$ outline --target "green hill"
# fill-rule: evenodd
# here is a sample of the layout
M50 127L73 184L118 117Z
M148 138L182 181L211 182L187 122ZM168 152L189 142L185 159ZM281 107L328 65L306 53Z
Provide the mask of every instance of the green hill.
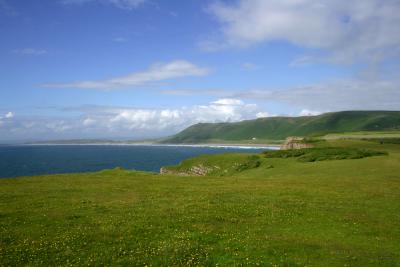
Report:
M292 117L276 117L262 118L254 120L249 120L233 123L201 123L194 125L171 137L163 140L163 143L194 143L218 141L240 141L251 140L255 138L258 140L282 140L289 136L300 136L321 135L329 133L351 132L358 131L375 131L400 129L400 111L345 111L341 112L326 113L316 116Z

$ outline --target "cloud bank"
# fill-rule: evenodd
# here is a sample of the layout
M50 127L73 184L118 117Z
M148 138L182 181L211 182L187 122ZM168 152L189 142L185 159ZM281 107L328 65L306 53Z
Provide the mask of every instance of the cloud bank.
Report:
M180 77L193 76L202 76L206 75L210 72L207 68L203 68L184 60L177 60L165 64L161 63L154 64L147 70L140 72L136 72L128 75L102 80L94 80L80 81L69 83L45 84L42 86L52 88L74 88L91 89L110 90L128 86L132 87L145 85L149 85L153 83Z
M400 92L399 88L400 82L396 80L371 80L346 79L342 80L338 80L322 84L315 84L307 86L301 86L292 88L285 90L252 90L231 94L230 97L238 97L244 99L256 99L266 101L273 101L283 103L303 109L312 110L332 111L353 110L399 110L400 104Z
M328 51L332 59L338 62L346 62L350 60L389 56L394 53L399 54L400 34L400 2L395 0L339 0L331 1L309 0L240 0L233 3L220 1L216 2L209 7L209 12L219 21L224 40L222 44L208 41L210 48L229 46L243 47L265 42L278 41L285 41L303 47Z
M225 98L244 99L252 101L261 101L267 103L276 103L285 104L293 108L301 110L316 111L368 110L399 110L400 104L400 81L397 79L362 79L354 78L352 79L338 79L323 83L306 85L287 88L278 88L254 89L232 92L234 91L226 89L200 90L163 90L162 93L166 94L187 96L194 95L206 95ZM315 114L314 111L309 114Z
M269 114L254 104L248 104L238 99L230 99L226 98L217 100L204 105L197 105L172 109L149 109L106 107L89 107L66 110L82 113L79 117L64 116L63 118L37 117L15 117L0 127L0 135L3 140L18 139L26 138L26 134L29 130L30 137L36 139L85 138L111 138L126 137L134 139L137 138L147 138L164 136L175 133L193 124L203 122L225 122L240 121L246 119L252 119Z

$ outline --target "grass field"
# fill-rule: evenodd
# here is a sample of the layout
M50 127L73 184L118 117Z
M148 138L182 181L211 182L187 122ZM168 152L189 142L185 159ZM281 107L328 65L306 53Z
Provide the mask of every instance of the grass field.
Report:
M356 132L340 133L336 133L328 134L322 137L322 138L327 140L338 139L360 139L364 138L367 139L372 139L393 138L400 138L400 131L394 130L392 131L364 131Z
M301 162L294 158L266 158L261 155L255 158L250 155L222 155L193 159L183 164L206 164L219 167L218 171L204 177L164 175L115 169L94 173L30 177L0 180L0 266L97 266L101 265L124 266L400 266L400 145L361 141L329 140L324 145L347 148L362 148L388 152L388 155L373 156L360 159L328 160L313 162ZM230 168L255 159L261 163L245 168Z

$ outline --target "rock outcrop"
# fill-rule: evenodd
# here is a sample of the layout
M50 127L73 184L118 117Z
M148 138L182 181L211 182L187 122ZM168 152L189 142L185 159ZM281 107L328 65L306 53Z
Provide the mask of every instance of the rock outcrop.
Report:
M218 165L213 168L209 167L206 167L202 165L191 166L188 170L182 171L177 171L168 169L164 167L163 166L160 170L160 174L169 174L181 176L187 176L191 175L198 176L204 176L208 174L215 169L219 169Z
M312 144L306 143L306 141L304 137L288 137L285 142L280 148L282 150L290 150L297 149L310 148L314 147Z
M190 175L184 172L180 172L172 170L170 170L164 167L161 167L160 170L160 174L171 175L184 176L188 176Z

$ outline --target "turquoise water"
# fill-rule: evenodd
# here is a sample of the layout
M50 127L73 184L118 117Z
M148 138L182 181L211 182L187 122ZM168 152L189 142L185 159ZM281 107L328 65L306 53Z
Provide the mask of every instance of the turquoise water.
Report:
M227 148L165 146L140 146L118 145L23 145L19 146L0 146L0 178L49 174L62 173L88 172L119 167L130 169L158 172L161 166L178 164L182 160L202 154L210 154L234 152L250 153L251 152L260 152L266 149L249 149Z

